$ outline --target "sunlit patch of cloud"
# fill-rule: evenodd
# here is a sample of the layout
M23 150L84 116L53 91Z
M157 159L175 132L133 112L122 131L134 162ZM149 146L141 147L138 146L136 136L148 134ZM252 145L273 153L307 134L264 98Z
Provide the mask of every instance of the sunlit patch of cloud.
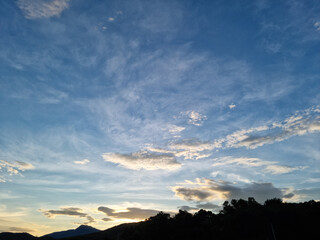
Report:
M82 160L74 161L75 164L81 165L85 165L89 163L91 161L88 159L84 159Z
M235 104L231 104L227 106L230 108L228 109L232 109L236 108L236 105Z
M18 7L22 10L26 18L30 19L43 18L48 18L56 16L60 16L60 15L64 10L68 8L70 0L18 0L17 3Z
M135 170L143 169L150 170L164 169L169 170L175 170L181 167L181 163L178 162L173 154L167 153L160 153L142 150L141 151L127 154L113 153L106 153L102 155L102 156L105 161L115 163L127 168Z
M314 26L317 31L320 31L320 21L318 21L314 23Z
M30 163L28 163L20 161L11 162L3 160L0 160L0 172L3 171L7 172L10 175L18 175L22 176L21 172L25 171L26 170L30 170L34 169L34 166ZM7 181L5 177L6 176L0 176L0 182L5 182Z
M221 202L225 200L242 198L245 199L249 197L254 197L258 202L263 202L267 199L274 198L283 198L285 197L290 198L294 196L293 192L287 193L286 190L288 189L281 189L274 187L272 183L260 183L254 182L238 186L236 183L232 183L223 181L218 181L206 178L202 179L197 178L195 182L189 181L185 181L185 183L171 188L175 195L176 196L183 200L200 202L217 201Z
M262 126L248 129L243 129L235 132L227 136L223 139L219 140L224 143L224 147L229 148L233 148L244 147L252 149L262 146L266 144L271 144L275 142L283 141L291 137L299 135L303 135L309 133L320 132L320 122L319 107L314 107L297 113L293 116L289 117L282 122L276 122L269 125Z
M98 209L98 211L102 212L107 215L107 216L112 218L129 219L145 219L155 215L159 212L161 212L159 210L149 209L145 209L134 207L127 208L125 211L117 211L108 207L100 206ZM112 219L108 218L107 219L103 221L109 221Z
M172 134L177 134L185 130L185 127L175 125L171 125L168 129L168 131Z
M307 167L294 167L278 165L270 165L266 167L265 170L268 173L274 174L275 175L288 173L293 171L305 169Z
M169 148L175 151L174 154L178 157L182 157L185 159L199 159L208 157L212 154L208 151L210 151L221 146L219 142L210 143L212 142L206 142L196 139L192 138L194 139L185 139L181 141L176 142L172 142L169 146Z
M201 126L204 121L207 120L207 116L204 115L194 110L189 110L191 111L182 112L181 115L186 116L187 116L188 120L188 123L196 126Z

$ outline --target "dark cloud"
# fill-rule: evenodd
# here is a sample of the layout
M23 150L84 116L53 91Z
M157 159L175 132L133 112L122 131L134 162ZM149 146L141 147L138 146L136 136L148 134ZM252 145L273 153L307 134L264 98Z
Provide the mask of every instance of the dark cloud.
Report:
M123 212L117 212L114 210L107 207L104 207L102 206L97 209L100 211L111 217L116 218L138 219L145 219L155 215L160 211L157 210L150 209L132 208L127 208L127 211Z
M195 200L198 201L204 201L208 199L209 200L212 196L211 192L207 190L203 189L191 188L179 187L175 187L174 190L176 194L177 195L181 197L181 195L184 200L191 201Z
M77 208L69 207L71 208L61 208L61 210L39 210L46 216L50 218L59 215L73 216L74 217L87 218L87 221L82 224L89 224L95 222L95 219L86 213L81 212L84 210Z
M198 208L187 206L179 206L178 209L185 211L187 211L198 210Z
M272 183L253 183L247 184L243 186L238 186L234 184L228 182L211 180L212 179L205 179L202 181L198 178L196 183L192 183L192 187L177 186L172 188L172 189L179 198L189 201L198 201L200 202L212 200L226 200L253 197L259 202L263 202L267 199L276 198L292 198L294 195L294 193L285 193L286 189L281 189L274 187ZM196 187L193 186L196 185Z
M103 218L102 220L107 222L108 221L112 221L112 219L110 218Z
M66 215L73 216L85 217L89 216L85 213L81 212L83 210L79 208L61 208L61 210L51 210L43 211L44 215L49 216L47 217L52 217L56 215Z
M98 208L98 211L100 211L106 214L107 215L112 216L112 215L114 212L114 210L110 208L101 206Z
M209 203L205 203L203 204L198 204L195 206L199 209L214 210L220 210L221 208L222 207L215 204Z

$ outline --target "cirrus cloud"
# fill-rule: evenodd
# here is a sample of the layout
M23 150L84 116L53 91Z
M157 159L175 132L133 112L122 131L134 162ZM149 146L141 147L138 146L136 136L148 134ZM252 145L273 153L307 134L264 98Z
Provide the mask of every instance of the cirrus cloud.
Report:
M131 154L110 153L106 153L102 155L103 159L108 162L116 163L126 168L137 170L141 169L152 170L162 169L171 170L175 170L181 167L181 163L178 162L173 154L167 153L158 153L147 151L138 151L140 152L129 153Z
M18 0L17 3L18 7L22 10L24 14L27 19L45 18L49 18L55 16L59 16L69 5L69 1L71 0Z
M251 167L263 167L264 171L271 174L276 175L288 173L296 170L300 170L306 168L301 166L295 167L280 165L277 164L277 162L270 161L266 161L258 158L238 157L235 157L228 156L214 159L214 163L212 166L216 167L236 164L234 165L239 165Z

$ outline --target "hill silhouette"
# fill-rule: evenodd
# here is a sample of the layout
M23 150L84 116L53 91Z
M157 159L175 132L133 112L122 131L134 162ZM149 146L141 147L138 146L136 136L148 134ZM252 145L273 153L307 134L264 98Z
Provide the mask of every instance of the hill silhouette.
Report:
M0 233L0 240L54 240L53 238L49 237L40 237L40 238L32 236L31 234L25 233L19 233L3 232L4 233Z
M186 211L181 210L173 217L166 213L160 212L156 215L149 218L142 222L122 224L106 230L90 234L67 238L62 239L67 240L169 240L232 240L240 239L253 240L279 240L288 239L292 240L311 239L320 239L320 232L318 228L320 225L320 203L312 200L304 203L284 203L279 199L272 199L268 200L263 204L256 202L252 197L247 200L240 199L224 202L222 210L217 214L202 209L193 214ZM0 238L0 240L11 240L12 238ZM26 240L22 238L14 238L16 240ZM34 238L25 239L29 239L34 240Z
M82 225L75 229L58 232L51 233L43 236L44 237L50 237L55 239L59 239L64 238L76 236L89 234L92 233L100 232L101 231L97 229L87 225Z
M274 199L268 200L262 205L257 202L251 197L247 200L241 199L223 203L223 209L219 214L215 214L209 211L201 210L193 214L181 210L173 217L166 213L160 212L155 216L149 218L142 222L128 224L124 224L96 233L67 239L70 240L167 240L232 240L240 239L253 240L271 240L288 239L292 240L311 239L320 239L320 232L318 229L320 222L320 202L311 201L302 203L284 203L279 199Z

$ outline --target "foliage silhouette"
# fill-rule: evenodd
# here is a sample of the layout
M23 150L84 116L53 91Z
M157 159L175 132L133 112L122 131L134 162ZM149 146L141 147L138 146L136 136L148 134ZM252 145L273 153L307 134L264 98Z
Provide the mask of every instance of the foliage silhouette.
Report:
M173 240L234 240L238 239L255 240L261 240L288 239L292 240L311 239L320 239L320 232L317 230L320 223L320 203L312 200L304 203L284 203L279 199L272 199L268 200L263 204L258 203L252 197L247 200L239 199L224 202L222 210L217 214L202 209L193 214L182 210L172 217L168 213L161 212L141 222L120 225L100 232L82 236L67 238L69 240Z

